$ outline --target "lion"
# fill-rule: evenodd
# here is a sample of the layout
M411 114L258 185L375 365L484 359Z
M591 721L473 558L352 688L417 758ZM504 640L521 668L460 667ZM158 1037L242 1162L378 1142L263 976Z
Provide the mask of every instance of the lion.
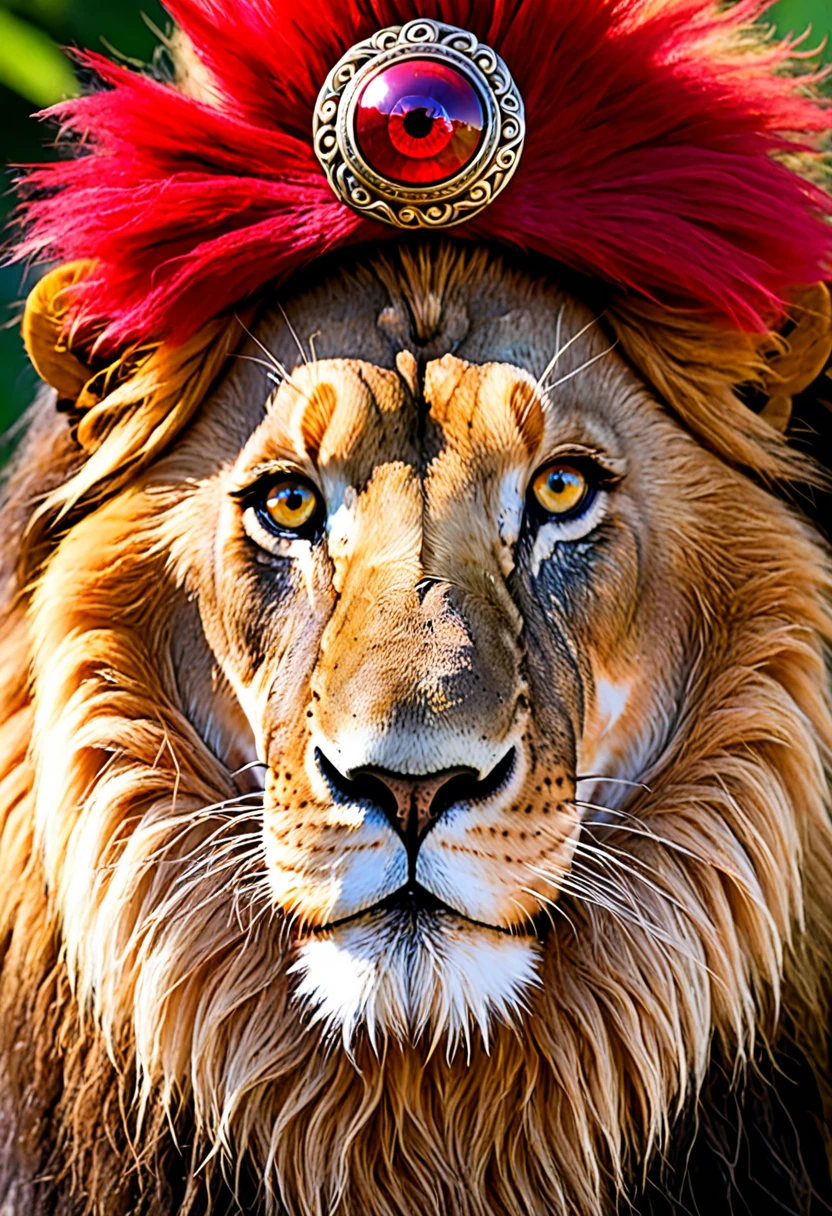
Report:
M36 403L5 489L2 741L1 1209L2 1214L280 1212L292 1216L503 1216L683 1211L694 1203L806 1212L830 1187L819 1125L829 1077L825 1052L832 939L828 548L784 483L817 475L748 398L751 381L776 404L814 381L830 353L828 293L815 290L776 350L598 293L523 258L447 240L334 259L272 294L256 315L226 320L210 390L141 460L126 423L90 456L96 407L46 389Z

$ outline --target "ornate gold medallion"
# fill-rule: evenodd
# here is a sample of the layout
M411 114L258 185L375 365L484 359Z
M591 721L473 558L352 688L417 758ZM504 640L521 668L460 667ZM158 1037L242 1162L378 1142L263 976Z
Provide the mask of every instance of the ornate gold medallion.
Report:
M503 60L468 31L430 20L422 19L384 29L350 49L332 69L318 97L314 119L315 151L336 194L355 210L402 228L440 228L460 223L481 212L505 187L517 168L523 148L525 129L523 101Z

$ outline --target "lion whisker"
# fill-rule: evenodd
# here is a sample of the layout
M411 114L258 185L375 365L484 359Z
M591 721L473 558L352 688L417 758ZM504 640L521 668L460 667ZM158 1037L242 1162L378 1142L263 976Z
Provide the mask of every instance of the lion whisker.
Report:
M601 827L613 831L623 832L652 841L700 863L707 866L713 864L707 859L697 854L685 846L640 826L636 827L628 823L618 824L601 821L582 820L582 827Z
M246 772L258 767L268 769L268 762L257 759L249 762L230 773L231 778L236 778Z
M248 817L254 819L263 813L264 807L260 806L246 806L240 801L235 804L230 799L225 810L210 808L201 808L191 816L181 818L177 824L180 829L177 835L168 841L166 845L175 844L195 828L216 821L218 825L214 830L217 835L243 822ZM210 836L201 838L202 843L211 840ZM174 826L175 821L171 821L169 826Z
M585 879L593 883L602 883L616 894L625 898L635 914L635 919L631 923L639 925L647 931L654 941L661 945L671 948L701 969L715 982L720 983L719 978L705 962L694 955L677 940L652 921L645 918L643 908L636 900L633 892L619 880L616 874L609 875L605 878L583 864L580 859L575 859L572 864L581 872ZM656 888L636 872L629 871L632 875L644 882L682 914L686 920L691 921L691 912L664 892ZM568 877L568 881L572 882L575 876L574 871Z
M611 807L605 804L601 804L579 799L571 799L570 804L584 809L593 810L614 815L625 815L634 817L631 812L626 811L621 808Z
M609 354L615 349L618 344L616 339L608 348L584 362L581 366L552 383L543 386L542 391L545 395L582 373ZM543 407L545 411L551 403L549 403Z
M577 774L575 778L576 782L591 780L619 784L635 788L640 788L648 793L652 793L652 788L643 782L625 779L597 773L590 773L586 774Z
M586 324L578 331L561 347L560 342L564 307L561 307L557 319L555 339L556 352L553 356L538 379L535 387L537 392L546 391L542 386L566 351L600 320L603 313Z
M246 863L255 851L260 852L262 842L259 832L239 840L235 840L213 850L189 864L181 877L180 885L195 879L202 879L220 874L231 868L238 867Z
M611 814L624 813L629 812L623 812L618 808L611 807L605 804L601 804L579 799L572 799L571 804L579 807Z
M252 856L246 859L242 857L231 860L216 872L192 873L176 883L173 889L179 897L189 897L201 889L205 889L204 900L196 907L203 907L210 902L223 900L226 895L232 893L241 874L247 865L259 859ZM219 878L222 873L225 877ZM220 879L215 883L211 882Z
M556 900L544 895L530 887L523 887L522 890L531 895L543 905L542 910L547 917L554 932L555 929L555 922L551 912L557 911L567 922L570 926L576 938L578 938L577 930L572 920Z
M579 895L585 891L593 895L601 895L602 893L596 886L586 881L582 875L576 873L574 868L570 871L562 869L557 873L551 872L542 867L538 867L531 863L527 863L526 867L534 874L559 892L565 892ZM590 871L585 871L587 877L593 879L601 876L595 876ZM600 881L606 886L611 886L601 877Z
M598 875L585 871L585 880L574 873L555 884L562 892L610 914L618 921L642 929L659 947L666 958L671 961L666 949L672 949L688 958L710 974L710 970L702 961L697 959L686 950L660 926L645 916L643 911L625 888L611 882L606 883ZM614 895L625 895L627 903L623 904L608 894L609 889Z
M281 314L300 355L304 366L308 364L312 361L310 355L308 355L296 331L293 326L283 305L278 301L277 306Z
M237 315L237 321L247 335L263 352L269 362L268 366L272 367L280 377L308 401L308 396L293 379L287 369L265 345L244 323ZM237 355L236 358L247 359L252 359L252 356Z
M643 910L636 901L631 890L618 880L615 874L606 877L582 864L580 857L573 857L571 872L562 871L560 876L550 874L544 869L531 866L531 870L558 889L584 898L591 894L595 900L602 899L609 904L609 910L617 909L619 913L627 913L627 907L616 902L618 897L623 897L632 909L635 919L632 923L640 924L653 933L659 933L665 936L659 926L645 920ZM614 904L606 892L611 892L617 899ZM643 879L636 871L629 871L634 877ZM674 944L668 937L668 944ZM665 893L657 891L660 896Z
M163 840L144 860L137 868L137 874L141 875L158 866L182 864L190 857L210 846L211 841L230 828L239 826L243 821L243 817L239 815L224 816L212 815L201 819L187 819L175 836ZM190 852L174 857L165 856L201 824L207 820L221 817L220 825L208 837L202 837L193 846ZM111 872L122 863L119 859L97 867L101 873ZM179 820L170 821L163 826L171 827L178 822L182 822L181 816ZM136 816L137 821L141 822L143 816ZM252 808L242 808L250 813Z
M237 360L251 362L267 369L267 378L275 387L279 387L284 381L284 377L276 373L270 364L263 360L256 357L239 353L235 353L231 356Z
M639 818L631 812L621 809L577 800L573 800L574 805L591 809L596 809L626 821L622 823L616 823L605 820L596 821L582 820L582 827L597 827L607 829L608 832L622 832L648 839L708 867L714 866L712 860L698 854L686 846L650 829L649 822Z
M191 897L198 888L204 884L206 875L194 875L189 881L177 883L174 889L174 895L157 909L149 918L149 924L156 924L175 913L178 904ZM217 909L225 906L227 902L226 897L233 891L236 884L234 874L229 874L228 881L210 889L201 900L195 904L188 903L187 914L191 918L213 904ZM260 857L253 854L249 857L248 862L261 861Z
M194 873L200 868L206 874L219 872L227 865L240 858L240 849L244 853L250 846L262 844L260 833L251 833L241 838L237 838L222 845L218 848L213 848L203 856L196 859L192 864Z
M521 913L522 918L527 922L532 936L538 937L536 926L533 915L526 909L518 899L510 896L510 901L518 908ZM515 934L515 926L511 925L508 930L513 937Z
M603 865L616 867L645 885L661 898L687 915L688 911L683 904L656 883L652 881L633 866L637 865L642 866L645 870L661 879L661 872L642 859L629 854L608 844L603 847L579 839L576 843L576 853L598 858Z
M255 790L238 793L214 803L201 806L179 813L181 818L206 816L231 807L241 806L247 799L262 799L263 790Z
M289 380L290 376L286 368L269 349L245 324L239 316L237 316L238 323L246 334L259 348L266 357L270 366L284 379Z
M203 821L199 820L188 822L174 837L164 840L144 861L137 872L144 873L149 869L164 865L181 865L198 854L202 854L211 848L213 842L226 831L232 828L239 828L246 820L240 815L224 817L217 828L207 836L201 837L193 846L189 852L175 857L165 856ZM249 815L260 808L244 808Z
M655 937L655 927L645 920L643 916L633 915L627 907L612 899L601 889L594 885L582 881L575 875L565 876L559 881L548 879L545 874L541 874L545 881L549 881L560 892L575 898L580 902L596 907L608 913L620 922L643 928L651 937Z

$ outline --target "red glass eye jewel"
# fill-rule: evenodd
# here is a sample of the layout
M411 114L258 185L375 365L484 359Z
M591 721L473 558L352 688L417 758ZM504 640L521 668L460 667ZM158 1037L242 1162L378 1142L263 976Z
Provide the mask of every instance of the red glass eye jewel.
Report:
M420 16L402 25L386 27L350 47L330 70L318 94L313 120L313 137L316 156L336 197L360 215L398 228L434 230L460 224L481 212L509 184L522 156L525 134L524 102L506 64L493 49L479 42L471 31Z
M355 136L360 150L368 165L384 177L406 185L435 184L455 175L473 159L481 143L485 121L484 107L475 88L463 72L435 60L416 58L393 64L380 72L367 83L359 96L355 112Z

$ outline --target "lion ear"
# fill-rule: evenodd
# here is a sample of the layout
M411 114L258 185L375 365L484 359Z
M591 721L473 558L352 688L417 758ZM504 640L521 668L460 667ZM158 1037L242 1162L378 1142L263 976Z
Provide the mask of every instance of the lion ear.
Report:
M220 315L183 343L156 341L123 350L108 363L78 343L69 320L75 291L96 268L92 261L77 261L59 267L46 274L29 295L22 324L23 341L36 372L58 392L58 406L72 418L74 437L85 458L71 477L54 491L39 511L48 524L84 500L92 501L123 486L133 476L157 457L191 419L253 323L258 305L251 302L238 314Z
M823 372L832 353L832 298L826 283L818 283L800 293L789 309L789 320L781 335L778 348L767 360L766 388L770 397L760 416L778 431L785 432L791 418L793 397L802 392Z
M76 261L55 268L42 277L27 297L21 329L25 348L34 367L40 378L56 390L60 399L75 402L94 374L93 370L72 348L72 336L66 324L74 289L89 275L93 264L88 261Z

